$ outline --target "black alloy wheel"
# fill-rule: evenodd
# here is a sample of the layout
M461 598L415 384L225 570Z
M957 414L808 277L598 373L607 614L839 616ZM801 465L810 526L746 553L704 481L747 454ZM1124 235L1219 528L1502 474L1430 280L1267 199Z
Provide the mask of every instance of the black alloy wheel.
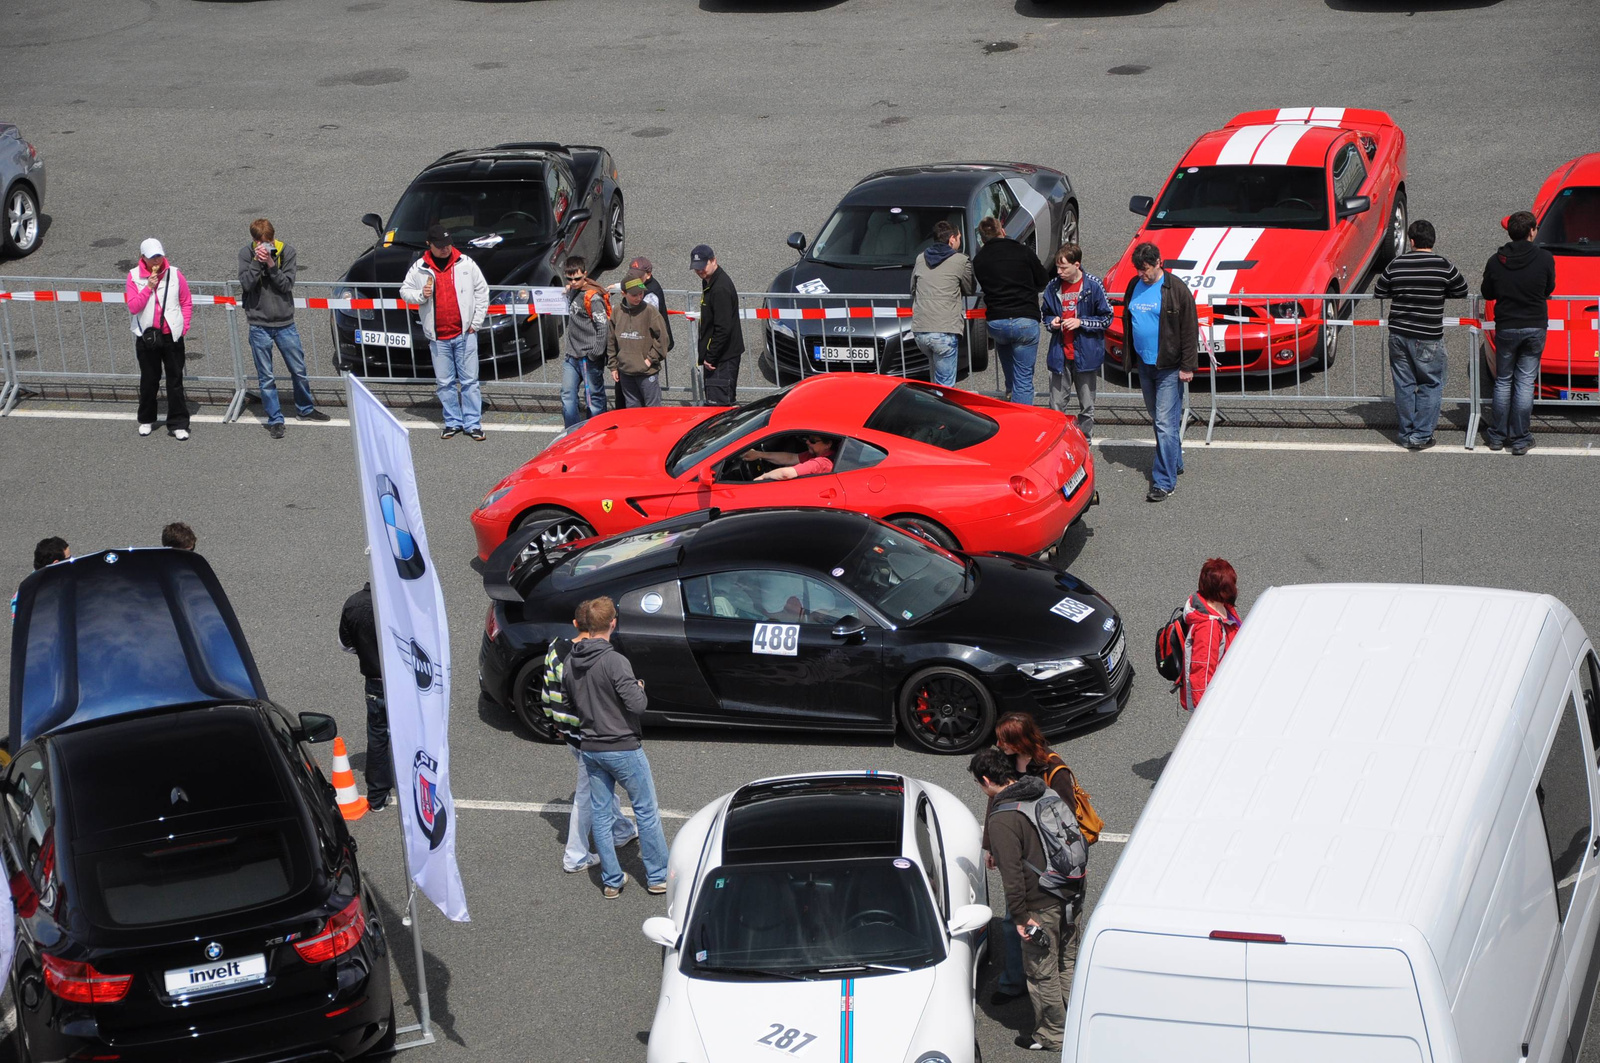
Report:
M959 545L953 535L937 523L929 519L913 515L899 515L888 518L888 522L922 539L948 550L958 550Z
M548 522L548 526L540 533L540 540L546 548L552 548L583 539L593 537L596 533L590 524L568 510L554 506L539 506L529 511L517 520L512 530L517 530L539 522Z
M959 754L971 752L988 740L995 723L996 711L993 699L982 683L969 673L951 666L934 666L915 673L901 690L899 709L900 723L906 734L919 746L934 753Z
M611 269L621 265L625 257L625 210L621 194L614 194L609 205L607 215L607 225L602 262L602 269Z
M513 714L525 730L537 741L548 743L563 741L553 723L543 710L541 697L544 674L544 657L540 656L525 663L520 669L513 684L511 695L511 705Z

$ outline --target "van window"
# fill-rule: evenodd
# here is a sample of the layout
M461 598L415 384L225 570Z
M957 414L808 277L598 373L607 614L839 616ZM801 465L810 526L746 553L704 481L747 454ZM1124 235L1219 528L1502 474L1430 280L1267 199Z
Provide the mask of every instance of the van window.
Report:
M1588 722L1591 742L1600 747L1600 664L1593 651L1585 655L1578 667L1579 685L1584 711Z
M1592 834L1588 787L1589 755L1582 742L1575 699L1569 696L1540 777L1537 793L1550 856L1558 909L1558 919L1563 921L1572 901L1579 870Z

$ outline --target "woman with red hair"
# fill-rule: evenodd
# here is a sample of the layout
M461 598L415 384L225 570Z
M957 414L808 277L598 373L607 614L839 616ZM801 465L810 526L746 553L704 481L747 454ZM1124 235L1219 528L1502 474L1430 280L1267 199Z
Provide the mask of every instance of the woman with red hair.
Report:
M1241 621L1235 607L1237 595L1237 574L1231 563L1214 557L1206 561L1201 569L1197 592L1190 596L1183 618L1186 633L1183 666L1177 686L1180 714L1192 711L1200 702L1225 653L1237 636Z

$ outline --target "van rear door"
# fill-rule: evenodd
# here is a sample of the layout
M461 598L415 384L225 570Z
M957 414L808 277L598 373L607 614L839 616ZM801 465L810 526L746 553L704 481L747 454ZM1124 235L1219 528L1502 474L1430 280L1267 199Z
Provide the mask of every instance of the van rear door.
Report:
M1095 938L1091 954L1076 1057L1079 1063L1164 1063L1178 1058L1193 1063L1426 1063L1432 1060L1416 982L1407 957L1396 949L1258 943L1127 931L1104 931Z

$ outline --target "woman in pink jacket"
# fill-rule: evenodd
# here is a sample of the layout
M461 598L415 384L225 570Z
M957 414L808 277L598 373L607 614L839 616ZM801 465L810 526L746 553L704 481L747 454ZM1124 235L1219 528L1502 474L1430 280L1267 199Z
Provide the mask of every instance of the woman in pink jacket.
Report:
M1186 632L1184 662L1178 690L1180 711L1192 711L1200 702L1225 653L1238 634L1241 622L1235 607L1237 592L1237 574L1232 565L1224 559L1210 559L1202 566L1197 592L1190 596L1183 619Z
M167 384L167 429L179 441L189 439L189 414L183 384L185 360L184 338L192 320L192 299L185 276L167 261L162 244L152 237L141 242L139 264L129 271L125 287L125 302L130 313L140 374L138 411L139 435L148 437L154 429L157 411L157 397L164 370Z

